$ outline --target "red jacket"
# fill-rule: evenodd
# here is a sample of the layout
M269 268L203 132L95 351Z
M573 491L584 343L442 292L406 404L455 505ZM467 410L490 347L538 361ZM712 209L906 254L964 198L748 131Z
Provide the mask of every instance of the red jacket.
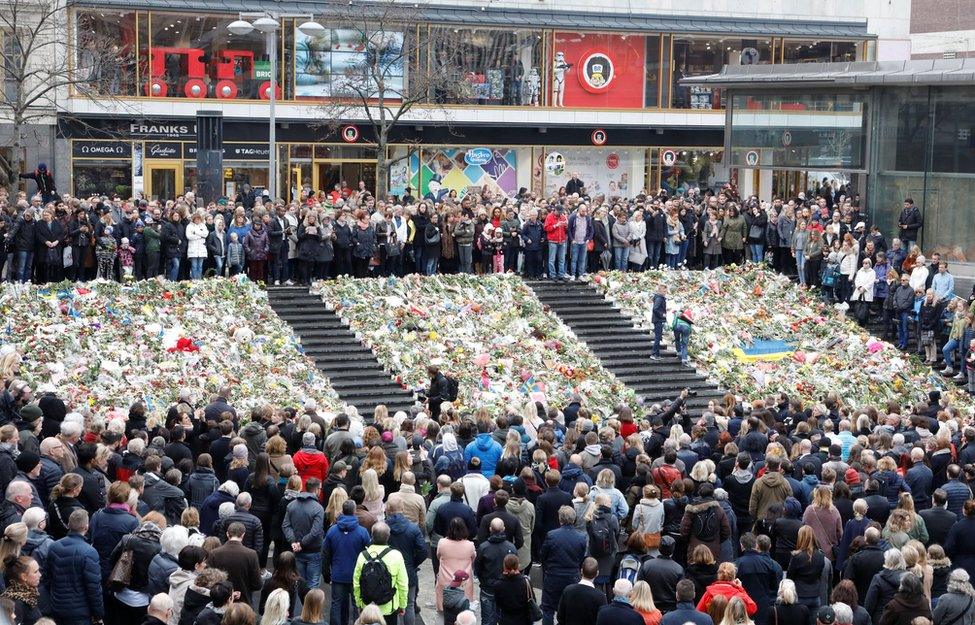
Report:
M697 610L701 612L706 612L709 605L714 596L719 595L726 597L729 601L734 597L738 596L744 601L748 615L754 615L757 610L757 606L747 593L742 586L734 582L724 581L716 581L707 587L703 596L697 606Z
M293 455L293 464L300 478L301 476L303 488L306 484L308 479L313 477L319 479L324 484L329 471L329 463L327 457L320 451L303 448Z
M547 214L544 224L544 229L546 233L547 242L558 243L563 243L567 241L568 220L564 212L560 215L556 210Z

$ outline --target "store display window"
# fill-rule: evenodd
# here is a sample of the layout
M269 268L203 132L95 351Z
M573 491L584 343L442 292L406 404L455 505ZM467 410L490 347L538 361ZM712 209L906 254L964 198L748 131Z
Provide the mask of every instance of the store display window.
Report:
M123 198L128 198L132 196L132 160L97 160L85 161L76 159L73 163L73 176L74 196L86 198L92 195L104 195L112 193Z
M108 11L87 11L76 14L76 48L75 67L80 81L75 87L88 93L114 96L133 96L137 94L136 75L137 54L138 46L146 43L138 41L139 23L147 21L147 13Z
M763 39L703 38L684 38L674 37L673 42L671 101L671 107L682 109L711 110L724 108L721 89L704 86L688 86L680 84L681 79L693 76L708 75L720 72L724 65L741 65L770 64L772 60L771 38Z
M860 43L852 41L805 41L785 40L783 47L783 57L782 62L787 64L804 63L852 62L857 60L857 50Z

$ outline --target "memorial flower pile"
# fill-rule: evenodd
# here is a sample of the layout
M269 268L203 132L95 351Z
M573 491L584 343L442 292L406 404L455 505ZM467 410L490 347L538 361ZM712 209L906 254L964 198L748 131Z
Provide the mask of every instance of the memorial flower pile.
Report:
M242 416L259 403L299 406L308 397L331 409L342 406L335 391L305 355L288 325L278 318L268 304L266 292L242 277L175 283L152 280L125 285L111 281L43 286L4 284L0 290L0 340L3 350L15 349L23 358L20 375L35 387L50 383L75 410L86 407L99 414L114 410L126 415L129 404L144 400L151 413L162 414L176 399L181 388L190 388L198 402L206 401L225 383L236 389L232 401Z
M930 390L940 389L957 405L972 406L970 398L920 362L870 334L819 298L818 292L802 290L785 277L756 267L726 271L650 271L642 273L609 273L593 276L592 281L609 298L646 328L651 328L652 297L661 281L669 286L668 305L669 317L689 309L695 321L688 353L696 366L714 378L720 385L747 399L780 392L819 402L829 393L836 393L852 405L881 405L888 400L918 401ZM762 342L788 346L786 352L773 355L748 357L750 347Z
M495 413L512 406L519 407L530 397L559 406L566 404L572 392L581 394L591 408L608 412L621 403L637 407L634 393L602 367L600 361L552 313L548 312L520 278L513 276L442 275L426 277L359 279L344 278L315 285L324 300L376 354L380 362L408 389L428 386L427 364L437 364L445 374L458 378L460 406L485 407Z

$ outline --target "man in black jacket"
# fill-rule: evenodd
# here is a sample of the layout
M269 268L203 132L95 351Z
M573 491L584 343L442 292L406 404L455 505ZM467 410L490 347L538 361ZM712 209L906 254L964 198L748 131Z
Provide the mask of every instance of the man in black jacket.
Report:
M928 531L929 539L929 544L935 544L944 545L949 531L959 517L954 512L947 510L948 495L943 489L939 488L932 493L932 507L918 513L923 520Z
M909 253L911 249L917 242L918 236L918 231L923 227L923 219L920 210L914 203L913 199L908 197L904 199L903 208L898 219L898 225L900 236L905 248Z
M217 521L213 528L213 534L221 538L223 542L227 541L226 530L234 523L241 523L246 530L242 540L242 544L260 554L265 540L262 523L258 517L250 513L252 502L251 493L243 492L236 497L235 510L231 515ZM261 562L262 568L265 563Z
M660 348L667 311L667 286L661 282L658 286L652 301L652 319L654 336L651 360L658 360L660 357ZM653 263L650 267L656 267Z
M604 592L595 588L594 581L598 574L598 563L595 558L587 557L583 562L581 570L581 580L577 583L569 585L563 590L556 613L559 625L593 625L596 621L597 615L601 607L606 605L606 596Z
M676 545L674 538L666 535L661 538L658 558L648 558L641 566L638 576L639 580L647 582L650 586L655 606L663 613L676 609L676 592L677 584L684 576L683 567L672 559Z
M505 523L499 518L493 518L489 525L490 535L485 541L479 543L474 564L474 571L478 578L480 585L481 625L496 625L498 619L494 592L502 576L504 557L510 554L517 555L517 549L507 538L505 532Z
M27 282L31 279L35 247L35 241L36 223L32 209L28 208L23 213L16 221L9 235L14 255L11 277L11 281Z
M614 598L612 602L600 608L597 616L596 625L642 625L644 621L642 615L635 610L630 603L628 598L633 586L631 582L625 579L617 579L613 587Z
M508 491L500 489L495 492L495 511L484 516L480 523L476 541L479 545L489 539L489 529L495 519L499 519L503 524L505 534L518 550L524 545L523 531L519 519L513 514L507 511L506 507L510 498Z
M889 296L893 302L893 308L898 318L898 347L902 350L907 349L909 330L909 323L910 315L913 309L915 297L914 289L909 285L909 277L906 273L900 277L900 283Z
M648 261L648 266L652 268L658 267L661 261L663 246L667 231L666 216L662 210L658 207L654 207L647 211L645 220L646 224L646 242Z
M288 247L287 238L288 222L285 216L286 208L279 204L267 224L269 248L269 273L268 282L274 281L274 284L280 284L285 277L285 267L287 263Z
M186 246L185 226L181 221L181 217L178 211L173 210L168 221L163 224L161 232L162 255L166 263L166 276L170 281L175 281L179 278L180 262L184 254Z
M104 475L93 468L97 453L97 445L90 443L84 443L77 446L78 460L78 466L73 472L81 476L84 480L82 490L77 498L79 503L92 515L106 505L106 498L107 486Z
M880 544L881 535L879 530L874 527L868 527L864 532L865 543L864 547L850 558L844 567L843 578L851 580L857 588L858 596L866 597L871 582L874 576L882 570L884 562L884 551Z

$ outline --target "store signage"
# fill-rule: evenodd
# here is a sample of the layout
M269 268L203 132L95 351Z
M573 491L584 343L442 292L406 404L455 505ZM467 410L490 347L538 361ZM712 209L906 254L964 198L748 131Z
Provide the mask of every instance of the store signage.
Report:
M267 144L224 143L223 148L223 155L225 160L266 160L270 157L269 148Z
M134 122L129 124L129 133L135 137L152 138L163 138L194 137L196 133L196 127L195 122L179 123L181 122L169 123L139 122Z
M785 130L782 134L782 142L783 146L787 147L791 145L793 139L791 131Z
M549 152L545 159L545 168L548 173L555 176L560 176L565 172L566 166L566 161L564 156L558 152Z
M354 125L348 125L341 128L341 136L343 140L348 143L354 143L359 139L360 135L358 127Z
M271 76L271 69L269 61L254 61L253 66L253 78L256 80L270 80Z
M591 137L591 141L593 145L600 146L604 145L608 140L608 135L606 131L602 129L597 129L592 132Z
M740 54L740 65L754 65L759 63L760 57L759 51L753 47L745 47Z
M606 159L606 165L608 169L613 170L617 169L620 164L620 159L619 154L613 152L608 155Z
M675 165L677 161L677 153L673 150L666 150L662 152L661 160L663 165L667 167L671 167Z
M72 143L72 156L78 158L127 158L131 156L131 143L127 142L113 141L97 141L75 140Z
M477 147L467 150L464 156L464 159L467 164L476 166L483 165L490 162L493 158L493 153L491 149L484 147Z
M145 148L145 158L150 159L179 159L183 158L182 144L178 142L147 142Z
M583 55L582 59L581 68L577 75L583 89L591 93L601 93L607 90L616 77L616 66L608 52L601 50L592 50Z
M753 167L759 164L760 156L758 151L754 150L749 150L745 155L745 162L748 167Z

